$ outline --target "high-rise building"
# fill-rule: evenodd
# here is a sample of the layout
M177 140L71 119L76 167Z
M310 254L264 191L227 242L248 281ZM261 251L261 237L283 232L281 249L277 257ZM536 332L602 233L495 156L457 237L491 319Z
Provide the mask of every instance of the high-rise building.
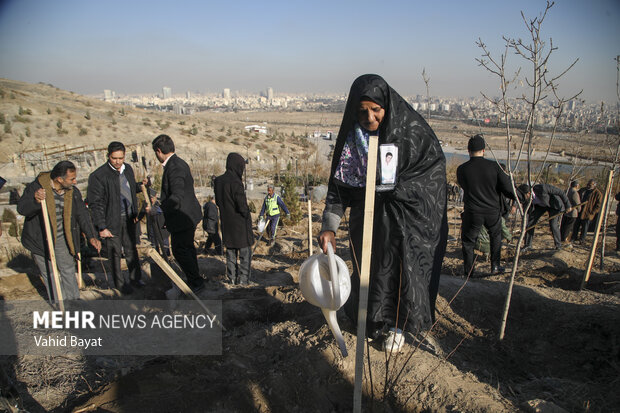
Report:
M191 93L192 92L188 91L186 93L186 99L189 100L191 99Z
M109 101L114 99L115 95L114 91L107 89L105 89L104 92L104 99L105 101Z
M267 89L267 99L269 104L271 104L273 101L273 88L269 87Z
M172 96L172 92L170 87L163 87L162 92L163 99L170 99Z
M573 98L573 100L569 101L568 105L568 109L571 110L575 110L576 106L576 102Z
M230 90L229 88L225 88L223 91L222 95L223 99L230 100Z

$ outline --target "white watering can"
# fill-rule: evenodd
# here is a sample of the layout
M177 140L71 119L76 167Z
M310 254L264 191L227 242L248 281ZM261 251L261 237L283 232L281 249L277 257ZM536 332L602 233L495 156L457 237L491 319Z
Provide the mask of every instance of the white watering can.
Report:
M348 355L343 336L339 327L336 315L337 311L347 300L351 291L351 283L347 265L339 256L335 255L331 243L327 244L327 256L321 252L313 255L303 262L299 271L299 283L302 294L308 302L321 308L322 312L339 346L344 358Z

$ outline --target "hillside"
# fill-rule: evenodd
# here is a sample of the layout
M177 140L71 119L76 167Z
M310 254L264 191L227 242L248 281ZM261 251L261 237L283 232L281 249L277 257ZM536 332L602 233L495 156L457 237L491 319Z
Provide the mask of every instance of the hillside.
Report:
M302 117L294 113L274 115L250 112L237 114L203 112L195 115L178 115L171 113L138 109L82 96L44 84L34 85L0 78L0 111L3 123L0 130L0 162L14 167L1 170L6 179L14 177L23 179L25 174L33 178L39 171L48 169L61 159L68 159L78 162L82 168L77 174L85 176L104 161L107 144L114 140L122 141L131 150L140 147L139 153L146 158L149 169L159 167L149 146L152 139L160 133L166 133L174 139L178 154L189 162L200 186L208 186L207 177L221 174L224 170L226 156L230 152L238 152L251 158L251 171L258 177L275 173L276 163L279 170L284 169L297 158L299 172L320 172L328 161L323 147L317 161L308 159L316 152L316 142L300 137L309 131L327 123L318 114L306 114ZM267 122L270 134L249 133L243 128L248 124ZM136 162L133 166L140 170L142 166ZM338 114L331 114L332 123Z
M463 278L460 238L460 206L449 204L450 239L443 264L437 308L437 321L425 343L421 335L408 335L404 353L389 359L376 342L368 344L364 393L364 412L620 412L620 257L615 254L614 215L608 224L604 270L600 268L597 254L592 278L584 290L579 289L592 241L559 251L550 248L553 240L546 224L539 225L532 249L521 255L506 333L502 342L497 337L510 274L489 276L490 265L480 253L477 258L478 279ZM296 226L286 220L274 245L259 241L252 259L252 286L232 286L225 281L225 258L204 251L205 234L199 229L196 233L200 273L208 286L198 294L201 300L221 300L224 326L221 354L210 356L120 356L114 355L0 356L0 367L15 389L0 381L1 393L27 412L338 412L352 411L356 326L340 311L337 316L350 354L343 358L319 309L305 301L298 287L299 268L309 254L308 218L312 218L312 240L318 234L324 202L318 201ZM98 101L48 86L0 80L0 110L11 123L11 131L1 134L2 173L13 171L15 176L8 186L33 179L12 157L28 153L53 159L66 153L50 154L46 149L59 145L82 148L87 152L67 155L81 164L78 172L83 178L105 158L101 150L114 138L141 149L151 174L158 170L148 144L157 133L167 133L178 143L180 155L190 162L200 197L209 193L207 176L221 172L227 152L253 153L250 168L257 187L248 194L254 201L264 196L264 184L296 159L299 174L325 172L330 141L300 139L308 130L337 130L340 114L251 112L237 113L205 113L189 116L139 110ZM0 303L20 300L44 301L46 293L33 261L5 222L0 240ZM92 255L84 266L83 301L166 300L165 275L146 253L149 243L143 235L139 251L146 287L124 297L109 286L110 268L106 260ZM456 149L463 148L475 126L447 121L431 121L439 137ZM351 269L354 264L348 250L346 219L338 232L337 252ZM245 135L244 125L266 122L273 135ZM511 266L515 247L511 243L502 249L503 265ZM43 158L27 158L41 171ZM13 338L8 328L0 333L5 340ZM499 129L490 141L501 144Z

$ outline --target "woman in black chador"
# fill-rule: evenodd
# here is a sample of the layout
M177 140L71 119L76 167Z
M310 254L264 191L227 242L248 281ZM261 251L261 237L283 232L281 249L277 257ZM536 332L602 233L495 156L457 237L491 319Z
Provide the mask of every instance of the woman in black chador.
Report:
M352 320L357 321L359 289L359 266L361 259L368 139L370 134L378 134L380 147L379 154L389 151L397 165L395 183L381 185L381 173L376 172L378 188L375 199L374 225L368 309L368 335L373 338L386 337L384 344L387 348L399 350L404 342L402 330L418 333L429 328L433 321L441 266L446 247L447 234L445 157L435 134L422 117L378 75L363 75L356 79L351 87L335 148L319 242L325 252L328 241L335 247L335 233L346 208L350 207L349 226L351 254L353 262L352 289L351 295L345 306L345 312Z

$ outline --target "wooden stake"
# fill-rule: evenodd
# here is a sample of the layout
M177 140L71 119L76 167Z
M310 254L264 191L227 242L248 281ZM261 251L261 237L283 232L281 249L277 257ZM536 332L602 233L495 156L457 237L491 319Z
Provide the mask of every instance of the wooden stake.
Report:
M309 256L312 256L313 252L313 240L312 221L312 217L311 200L309 197L307 202L308 214L308 232L309 252Z
M82 270L81 253L78 252L77 255L77 276L76 274L77 279L78 289L82 290L83 286Z
M596 228L588 262L580 287L580 290L584 288L589 279L593 263L595 256L596 249L602 221L604 214L600 213L597 222ZM613 177L614 172L613 169L609 171L608 181L606 187L605 193L603 199L603 203L601 207L601 211L605 210L611 188L611 184ZM604 245L601 247L604 248Z
M602 273L604 269L605 248L607 229L607 223L611 204L611 200L613 193L611 189L610 190L607 199L606 208L600 210L604 214L602 224L602 236L601 242L602 246L601 250L599 268ZM614 184L613 183L613 177L612 179L610 188L613 188ZM620 145L617 149L620 150Z
M150 197L149 197L147 189L145 185L143 184L141 185L143 196L144 194L145 201L147 206L150 207L151 207Z
M375 196L376 174L378 143L378 136L369 136L369 148L367 165L366 188L365 197L361 268L359 298L356 348L355 369L354 402L353 411L357 413L361 413L362 395L362 388L364 352L364 347L366 335L366 326L368 299L370 267L372 248L373 225Z
M46 204L46 200L44 198L41 202L42 213L43 217L46 234L46 238L49 252L52 269L52 276L55 288L55 298L58 302L60 310L64 312L64 305L59 273L56 262L53 237L53 233L51 229L50 221Z
M147 255L152 258L155 262L165 273L183 293L190 296L196 300L209 316L216 317L210 310L179 276L157 251L153 248L148 248ZM222 328L223 331L227 331L218 319L216 319L215 323Z

